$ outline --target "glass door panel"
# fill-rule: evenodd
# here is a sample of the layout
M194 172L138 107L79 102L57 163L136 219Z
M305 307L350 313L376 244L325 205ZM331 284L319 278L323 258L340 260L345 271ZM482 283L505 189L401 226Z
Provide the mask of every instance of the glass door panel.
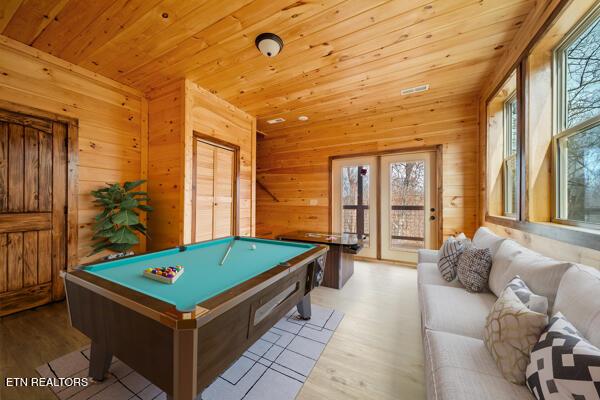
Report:
M369 173L370 165L354 165L352 166L344 166L341 170L342 175L341 179L342 201L342 233L352 234L356 234L364 240L364 246L369 248L369 185Z
M376 257L376 221L376 204L371 204L370 200L376 197L375 184L370 184L376 176L376 158L372 157L334 160L332 164L332 227L333 233L355 234L363 238L364 248L359 255L365 257Z
M412 249L419 249L424 247L425 220L424 216L425 204L425 162L421 161L395 162L389 164L390 191L391 201L391 215L390 246L395 249L407 248Z
M381 258L390 260L415 263L418 249L427 248L437 244L437 222L435 206L437 204L435 175L434 171L435 163L435 152L420 152L383 156L381 163L382 174L381 201L382 212L381 219Z

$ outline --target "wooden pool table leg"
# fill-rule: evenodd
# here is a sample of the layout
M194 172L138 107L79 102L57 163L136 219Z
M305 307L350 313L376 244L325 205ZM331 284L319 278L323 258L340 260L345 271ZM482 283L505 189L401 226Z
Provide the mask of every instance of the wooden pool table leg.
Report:
M92 341L91 346L90 353L89 376L98 381L103 381L107 372L110 366L112 358L112 354L102 345L97 342Z
M174 367L173 372L173 395L167 394L167 400L193 400L199 398L197 391L197 363L198 329L180 329L174 331L174 338L173 349L174 359L173 363Z
M303 320L310 320L311 318L311 308L310 293L307 293L297 305L297 309L300 316Z

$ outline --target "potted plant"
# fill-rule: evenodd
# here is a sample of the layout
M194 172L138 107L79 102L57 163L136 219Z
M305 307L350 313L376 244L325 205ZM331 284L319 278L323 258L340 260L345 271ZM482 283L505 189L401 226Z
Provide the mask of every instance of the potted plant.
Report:
M132 254L131 248L139 242L138 233L148 237L146 227L140 221L140 212L150 212L154 209L146 203L150 200L146 191L133 191L146 181L144 180L137 180L132 182L126 182L122 185L118 183L109 184L105 187L91 192L95 199L94 203L105 209L95 217L94 232L93 240L95 241L91 255L96 254L105 250L109 250L117 253L106 258L115 258Z

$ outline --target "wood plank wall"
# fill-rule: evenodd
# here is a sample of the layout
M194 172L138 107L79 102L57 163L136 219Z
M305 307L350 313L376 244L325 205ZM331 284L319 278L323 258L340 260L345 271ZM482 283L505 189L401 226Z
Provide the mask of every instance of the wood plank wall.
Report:
M151 237L149 248L154 250L191 242L192 216L192 160L193 152L192 139L194 131L236 145L240 147L240 159L239 234L244 235L254 235L255 223L253 216L255 192L254 180L256 143L255 136L255 118L189 81L181 80L155 90L147 94L149 101L149 189L156 211L150 215L148 224Z
M155 250L175 246L183 242L182 232L183 220L183 155L185 120L184 110L185 94L185 87L183 81L179 81L147 94L149 115L148 140L148 191L155 211L148 216L148 230L151 238L148 242L148 249Z
M598 267L600 263L600 251L589 249L533 234L518 229L502 226L485 221L485 217L487 205L486 192L486 143L485 139L487 132L485 123L481 123L479 134L479 180L480 184L479 201L479 224L488 227L499 235L509 237L534 250L551 257ZM536 3L534 10L530 13L513 40L510 46L508 46L497 69L483 87L479 100L479 113L481 121L486 121L486 101L515 65L518 59L539 31L550 22L554 12L562 7L579 7L583 10L588 8L591 2L587 0L573 0L569 1L561 0L549 0ZM537 131L530 129L529 135L535 135ZM547 98L546 94L537 96L537 98ZM536 129L544 128L548 126L540 125ZM535 95L529 98L535 100ZM547 205L541 206L547 208Z
M196 132L239 146L240 164L238 223L240 236L255 236L255 221L253 210L255 199L255 184L253 179L254 175L256 158L256 119L248 114L190 81L186 81L187 104L189 102L190 112L191 134L186 137L186 171L192 171L192 154L191 133ZM192 192L192 174L187 175L185 185L185 209L184 222L185 242L189 242L191 238Z
M314 125L309 122L305 125L276 131L259 140L257 160L257 180L269 190L280 202L275 200L261 188L257 195L257 236L272 237L294 230L304 230L327 231L329 224L329 173L328 160L330 156L345 155L439 145L443 145L443 233L445 237L463 231L469 235L473 234L477 225L477 123L477 102L475 98L454 96L443 98L402 110L357 116Z
M79 262L92 261L87 256L90 251L92 220L98 209L94 208L89 192L107 182L143 179L144 140L143 97L140 92L8 38L0 35L0 100L76 119L79 123L79 194L78 198L79 246L78 252Z

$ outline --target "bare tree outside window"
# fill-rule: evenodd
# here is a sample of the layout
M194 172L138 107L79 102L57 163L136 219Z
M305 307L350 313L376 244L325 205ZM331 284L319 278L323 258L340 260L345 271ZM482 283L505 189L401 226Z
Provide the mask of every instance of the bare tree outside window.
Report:
M391 219L391 245L395 248L409 248L416 249L423 248L425 243L425 222L424 218L425 214L424 206L425 202L425 164L422 160L412 162L399 162L390 164L390 178L392 218Z
M600 224L600 124L592 128L562 140L561 151L566 151L567 167L567 196L567 219L587 223Z
M573 42L565 51L566 69L566 128L571 128L583 122L600 114L600 19L597 19L591 26L578 37Z
M600 224L600 122L598 118L600 114L600 19L597 14L582 30L575 31L570 39L556 52L559 59L559 78L564 84L559 90L559 101L562 125L562 131L557 134L559 194L559 205L558 216L562 219L593 224Z

